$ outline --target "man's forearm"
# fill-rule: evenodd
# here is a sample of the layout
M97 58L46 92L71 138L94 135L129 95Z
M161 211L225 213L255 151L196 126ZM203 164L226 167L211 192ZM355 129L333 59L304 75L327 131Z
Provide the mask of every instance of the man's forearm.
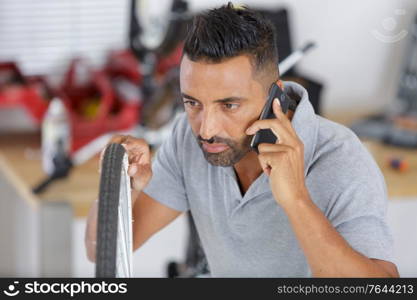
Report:
M346 241L336 230L316 205L309 199L304 199L301 201L293 201L288 207L284 208L290 221L295 234L306 257L314 277L390 277L390 274L380 266L368 258L353 249Z
M87 220L87 223L85 235L85 243L86 251L88 259L92 262L95 262L96 243L97 225L98 204L98 200L95 200L92 205L89 212Z

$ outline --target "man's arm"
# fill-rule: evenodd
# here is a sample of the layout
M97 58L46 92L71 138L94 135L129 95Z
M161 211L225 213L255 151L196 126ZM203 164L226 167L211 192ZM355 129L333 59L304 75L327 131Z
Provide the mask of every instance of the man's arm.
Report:
M309 199L297 199L300 201L291 201L292 205L287 206L285 210L299 243L305 254L314 277L399 277L396 266L391 262L375 259L370 259L361 254L353 249L337 231L328 220L317 206Z
M150 237L170 223L182 213L172 209L160 203L144 193L132 192L133 208L132 214L133 220L132 226L133 232L133 249L136 250L147 241ZM98 202L95 201L90 210L87 222L85 241L87 256L90 261L95 262L97 223Z
M137 199L133 209L133 246L134 250L138 249L142 245L153 235L177 218L182 212L172 209L167 206L160 203L149 196L146 193L142 192Z

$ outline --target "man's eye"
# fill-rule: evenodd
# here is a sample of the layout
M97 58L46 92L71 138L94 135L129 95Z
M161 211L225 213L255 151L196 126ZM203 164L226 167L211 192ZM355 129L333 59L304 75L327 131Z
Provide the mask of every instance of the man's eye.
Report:
M229 110L234 110L238 108L239 106L239 104L233 103L226 103L225 102L224 107Z
M195 101L191 100L187 100L183 102L185 103L184 104L189 106L194 107L198 106L198 103Z

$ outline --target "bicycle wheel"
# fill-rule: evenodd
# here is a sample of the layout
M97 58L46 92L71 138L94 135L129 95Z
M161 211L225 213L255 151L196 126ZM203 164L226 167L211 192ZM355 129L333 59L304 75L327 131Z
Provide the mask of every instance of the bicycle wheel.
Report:
M130 187L130 178L127 173L128 165L128 160L127 155L123 146L119 144L110 144L105 151L102 162L100 184L98 211L97 236L96 255L96 277L132 277L132 215Z

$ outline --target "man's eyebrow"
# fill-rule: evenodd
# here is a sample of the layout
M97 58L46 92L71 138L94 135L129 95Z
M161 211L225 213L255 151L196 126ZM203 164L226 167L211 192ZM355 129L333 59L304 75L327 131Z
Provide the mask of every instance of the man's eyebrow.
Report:
M181 96L184 98L189 99L200 102L199 100L191 96L184 93L181 93Z
M235 102L239 102L247 100L247 98L241 97L227 97L227 98L215 100L214 102L217 103L222 103Z
M247 100L247 98L241 97L226 97L228 98L219 99L212 102L219 103L223 103L234 102L238 101L239 102ZM200 102L199 100L191 96L184 93L181 93L182 97L188 99L189 99Z

